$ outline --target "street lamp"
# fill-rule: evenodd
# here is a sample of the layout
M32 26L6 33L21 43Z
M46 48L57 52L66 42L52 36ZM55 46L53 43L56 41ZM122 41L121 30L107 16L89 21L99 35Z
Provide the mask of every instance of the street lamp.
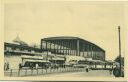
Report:
M120 30L120 26L118 26L118 30L119 38L119 54L120 66L120 76L122 76L121 67L121 43Z

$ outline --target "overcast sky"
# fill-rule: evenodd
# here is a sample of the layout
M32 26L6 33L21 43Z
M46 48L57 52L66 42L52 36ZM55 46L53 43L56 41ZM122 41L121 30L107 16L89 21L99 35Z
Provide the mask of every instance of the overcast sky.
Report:
M19 35L20 39L28 43L28 44L35 43L40 44L41 37L42 38L56 36L72 36L79 37L92 42L96 44L102 48L106 51L106 58L109 60L114 59L117 55L118 57L118 31L117 26L120 25L121 27L122 50L122 52L123 56L125 53L125 46L126 40L124 36L125 36L126 32L126 28L124 28L124 6L120 3L108 3L90 2L92 3L84 2L41 2L37 1L39 2L33 2L27 3L29 2L15 3L6 3L4 8L5 22L5 42L12 42L12 40L16 38L17 35Z

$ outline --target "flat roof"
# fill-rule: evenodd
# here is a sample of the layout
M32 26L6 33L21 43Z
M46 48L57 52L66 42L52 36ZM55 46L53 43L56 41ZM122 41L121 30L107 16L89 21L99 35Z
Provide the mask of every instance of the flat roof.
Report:
M56 40L59 39L57 40L64 39L81 39L77 37L67 36L59 36L57 37L52 37L44 38L44 40Z

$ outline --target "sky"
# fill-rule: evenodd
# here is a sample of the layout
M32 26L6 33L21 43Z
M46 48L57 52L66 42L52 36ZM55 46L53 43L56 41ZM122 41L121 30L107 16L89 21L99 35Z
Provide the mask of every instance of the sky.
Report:
M58 36L70 36L79 37L91 42L99 46L105 50L106 52L106 59L108 60L112 60L116 58L119 54L118 53L118 26L121 26L121 34L122 52L122 56L124 56L125 52L126 34L126 30L127 30L124 26L124 6L122 3L118 3L108 2L107 3L103 2L67 2L59 1L61 2L53 1L40 1L36 2L24 2L12 3L14 2L9 3L5 3L4 8L4 41L7 42L11 42L19 35L20 39L24 41L29 44L31 44L35 43L39 45L42 38Z

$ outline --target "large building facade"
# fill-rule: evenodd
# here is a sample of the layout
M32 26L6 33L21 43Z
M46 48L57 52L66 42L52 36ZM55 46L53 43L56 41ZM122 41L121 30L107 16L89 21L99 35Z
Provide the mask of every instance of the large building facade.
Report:
M69 56L70 59L80 59L85 58L98 61L105 61L105 51L103 49L96 45L90 42L80 38L76 37L51 37L42 39L41 40L40 48L31 47L28 45L19 44L13 43L4 43L4 57L5 63L9 63L11 69L17 69L22 61L22 56L27 56L36 57L34 58L39 57L39 58L41 57L44 59L42 60L47 60L51 61L56 60L59 62L63 62L63 64L67 57L67 61Z
M41 39L41 48L42 50L46 50L50 51L50 52L55 54L58 55L64 56L68 55L73 56L81 56L87 58L92 58L92 60L98 60L105 61L105 50L104 50L98 46L90 42L80 38L76 37L67 37L64 36L60 37L52 37Z

